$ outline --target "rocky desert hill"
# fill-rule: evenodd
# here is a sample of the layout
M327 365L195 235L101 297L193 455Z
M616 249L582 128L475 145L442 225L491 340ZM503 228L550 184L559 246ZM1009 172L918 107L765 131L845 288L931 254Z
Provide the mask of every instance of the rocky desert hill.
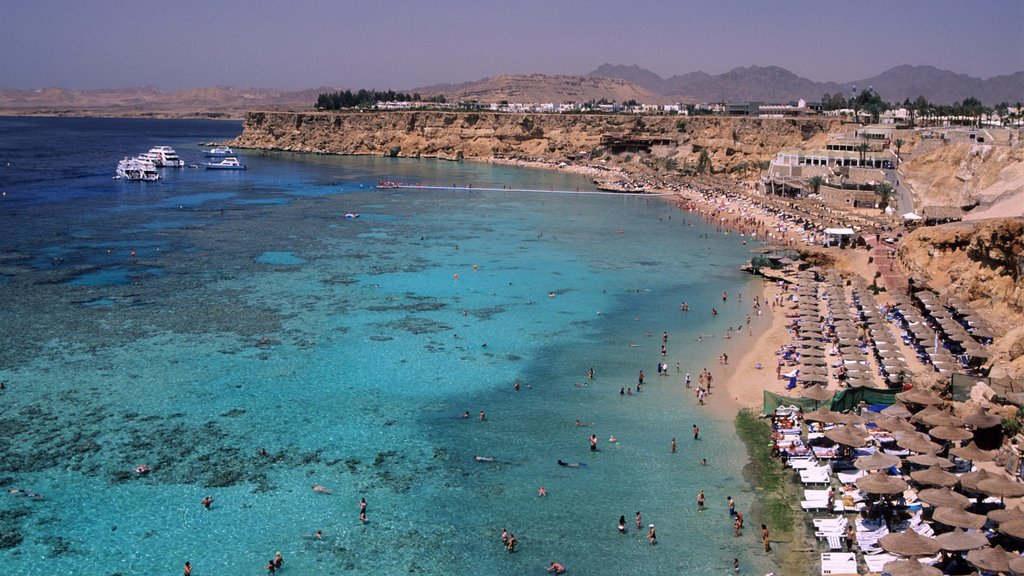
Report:
M224 117L241 118L246 111L253 109L309 110L320 92L336 90L332 88L294 90L250 89L230 87L212 87L170 91L145 86L131 88L100 90L79 90L60 88L47 88L31 90L0 89L0 113L15 114L86 115L171 117Z
M899 65L872 77L836 82L818 82L799 76L784 68L773 66L740 67L718 75L694 72L663 78L655 73L635 65L631 66L604 64L586 75L593 77L617 78L634 83L669 98L706 102L746 100L772 102L786 102L802 98L808 101L817 101L823 94L840 92L849 96L854 85L862 89L871 87L887 102L900 102L922 96L934 103L947 104L973 96L990 106L1003 102L1016 103L1024 96L1024 71L983 79L940 69L933 66Z
M416 111L412 112L331 112L299 113L253 112L246 116L242 134L230 144L237 147L342 154L361 154L486 160L496 158L551 161L555 162L608 152L601 139L609 135L632 135L657 138L661 143L649 153L620 153L617 159L640 169L661 167L673 170L696 164L702 152L707 152L712 172L751 176L780 149L823 143L827 134L839 125L837 120L828 118L774 119L731 117L700 117L591 114L520 114L477 112Z
M995 348L1001 359L1009 362L1008 373L1014 377L1024 376L1024 218L988 220L974 223L957 223L917 229L905 237L898 250L898 257L910 277L922 284L938 289L941 295L956 295L970 303L976 312L984 318L997 336Z
M965 220L976 220L999 217L1024 215L1024 149L1017 147L962 143L951 143L911 158L901 166L906 179L917 193L919 202L925 206L974 207L965 216Z
M428 86L416 90L428 94L443 93L449 101L478 100L484 102L497 102L504 101L525 103L534 102L544 103L581 102L603 99L618 102L633 100L644 103L667 103L670 99L639 85L621 79L610 78L558 75L531 74L527 75L501 75L461 84Z

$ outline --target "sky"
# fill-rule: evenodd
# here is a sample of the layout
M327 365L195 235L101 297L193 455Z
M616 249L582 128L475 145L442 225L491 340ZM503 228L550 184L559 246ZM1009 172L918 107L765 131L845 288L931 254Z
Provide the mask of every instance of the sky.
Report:
M0 0L0 87L25 89L55 86L78 89L121 88L147 85L169 90L219 85L283 89L333 87L407 90L434 84L465 82L499 74L584 74L604 63L638 65L665 77L695 71L719 74L740 66L780 66L812 80L842 82L868 78L900 64L929 65L982 78L1024 71L1024 0L859 0L855 2L756 0L447 0L277 1L255 0L117 0Z

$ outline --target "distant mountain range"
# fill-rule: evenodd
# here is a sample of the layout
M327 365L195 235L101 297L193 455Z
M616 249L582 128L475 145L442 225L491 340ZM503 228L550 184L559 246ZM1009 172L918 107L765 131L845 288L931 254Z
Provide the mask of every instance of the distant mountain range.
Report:
M427 95L444 94L449 101L475 99L485 102L583 102L604 98L611 101L635 100L642 103L760 101L764 102L817 101L826 93L841 92L849 98L855 85L859 91L871 87L887 102L901 102L922 95L932 103L947 104L974 96L990 107L1004 101L1013 104L1024 100L1024 72L981 79L928 66L898 66L873 77L843 83L811 81L780 67L741 67L719 75L695 72L664 78L642 67L605 64L582 76L533 74L527 75L501 75L458 84L441 84L406 90ZM331 87L296 90L250 89L222 86L170 91L145 86L121 89L85 90L46 88L30 90L0 89L0 112L20 113L183 116L241 116L246 110L310 110L320 93L344 89Z
M871 87L887 102L900 102L922 96L933 103L948 104L974 96L990 107L1003 101L1013 104L1024 99L1024 71L983 79L928 66L900 65L872 77L841 83L812 81L779 67L740 67L719 75L695 72L663 78L655 73L635 65L631 66L604 64L585 76L592 77L617 78L643 87L662 96L678 100L704 102L737 101L787 102L802 98L808 101L818 101L823 94L840 92L849 98L855 85L858 91Z

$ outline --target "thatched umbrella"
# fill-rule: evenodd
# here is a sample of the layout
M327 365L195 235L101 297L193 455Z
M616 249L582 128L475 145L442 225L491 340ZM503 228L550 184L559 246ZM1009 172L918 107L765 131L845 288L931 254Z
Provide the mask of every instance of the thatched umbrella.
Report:
M932 453L942 451L942 446L930 441L926 435L915 432L905 432L903 433L895 433L894 436L898 444L902 447L909 450L920 453Z
M956 476L937 467L931 467L921 470L915 471L910 474L911 478L920 484L944 487L950 487L956 485L959 479Z
M855 483L858 488L865 492L873 494L896 494L901 493L907 489L908 485L903 479L881 473L872 473L857 479Z
M919 491L918 496L920 500L934 506L954 507L958 507L962 509L967 508L970 504L970 499L963 495L946 488L932 488Z
M1024 521L1014 520L1000 523L997 529L1000 533L1010 536L1017 539L1024 540Z
M901 459L897 456L887 454L880 452L873 453L873 454L859 457L854 461L854 465L857 469L867 471L880 470L899 465Z
M977 429L983 429L992 428L1000 425L1002 421L999 416L982 412L974 412L963 417L963 421L964 423Z
M943 413L939 407L934 405L930 405L919 411L911 416L910 421L918 423L926 423L924 419L936 415L938 415Z
M846 419L844 414L837 412L835 412L821 408L805 414L804 419L811 422L819 422L829 424L833 424L846 423Z
M912 530L888 534L878 539L878 544L889 553L907 557L922 556L930 556L941 550L941 545L933 538L922 535Z
M1024 496L1024 483L1017 482L1003 476L996 476L978 482L978 489L983 493L1002 498L1009 497L1017 497Z
M946 412L940 411L936 413L930 413L921 417L921 421L931 426L954 427L963 427L964 423L962 420Z
M994 522L1001 524L1009 522L1024 522L1024 511L1016 508L1006 508L1002 509L999 509L988 512L987 517Z
M947 426L939 426L930 430L929 433L933 438L949 441L963 441L974 437L973 433L963 428L959 428Z
M933 393L919 388L912 388L911 390L896 394L896 398L904 402L922 405L939 405L944 403L944 400Z
M962 490L972 493L979 493L981 491L978 485L982 481L994 477L991 473L983 469L980 469L976 471L967 473L960 476L960 486Z
M1015 557L1010 559L1008 564L1011 572L1016 575L1024 575L1024 557L1020 556Z
M832 399L835 394L822 386L808 386L798 392L797 396L800 398L804 398L813 400L817 402L823 402ZM824 378L823 381L827 382L827 378ZM822 378L820 377L810 377L813 378Z
M966 555L967 561L976 567L984 571L1005 573L1010 571L1009 561L1018 556L1007 552L999 547L971 551Z
M899 418L907 418L911 416L911 412L907 409L903 403L897 402L886 408L880 412L884 415Z
M938 467L944 469L951 468L955 466L953 462L946 458L942 458L932 453L925 453L907 457L907 460L912 463L917 465L933 467Z
M915 426L906 420L901 418L890 417L883 415L879 415L872 419L877 426L891 432L912 432L916 430Z
M854 448L858 448L866 446L870 436L867 432L853 426L847 425L830 429L824 432L825 437L839 444Z
M987 521L986 516L972 513L958 507L939 507L934 510L933 515L934 520L948 526L969 529L980 529Z
M943 572L939 569L912 559L910 560L900 560L888 562L883 565L883 571L891 576L942 576Z
M954 552L960 552L978 549L988 545L988 540L986 536L977 532L966 532L960 528L956 528L951 532L945 533L935 538L942 550Z
M954 456L967 460L978 462L988 462L994 460L999 451L995 450L984 450L980 449L973 443L969 443L961 447L951 448L949 452Z

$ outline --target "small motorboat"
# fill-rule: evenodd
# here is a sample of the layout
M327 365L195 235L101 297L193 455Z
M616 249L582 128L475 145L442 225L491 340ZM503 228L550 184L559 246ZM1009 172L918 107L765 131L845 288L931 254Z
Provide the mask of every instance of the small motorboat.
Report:
M361 215L358 213L347 213L343 216L347 219L355 219L359 217Z
M494 457L490 457L482 456L476 455L478 456L474 456L475 461L480 462L487 463L491 463L495 462L496 459Z
M205 156L210 157L230 157L235 155L231 148L226 146L218 146L213 148L212 148L205 152Z
M205 163L204 167L209 170L211 169L216 170L246 170L246 166L240 163L236 157L227 157L218 162Z

